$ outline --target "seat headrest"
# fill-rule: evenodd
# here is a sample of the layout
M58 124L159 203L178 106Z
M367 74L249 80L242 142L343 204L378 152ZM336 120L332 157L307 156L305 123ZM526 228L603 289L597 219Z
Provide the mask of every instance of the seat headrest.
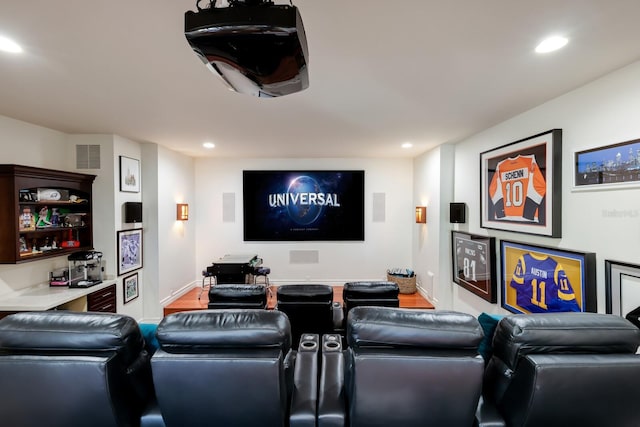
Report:
M382 307L356 307L349 311L347 326L347 335L348 345L353 348L376 347L421 348L457 350L467 350L475 354L479 344L483 337L482 329L476 318L468 314L449 311L410 309Z
M519 357L528 354L569 353L595 354L627 353L635 353L640 345L640 330L623 318L609 314L587 313L543 313L530 315L511 315L503 318L497 326L493 341L494 356L499 358L511 368L515 367Z
M229 309L227 310L203 310L174 313L164 317L158 326L156 335L161 348L168 352L206 352L213 349L271 348L280 348L285 354L291 349L291 332L289 320L285 314L274 310L250 309Z
M333 298L333 289L330 285L316 284L294 284L290 285L283 285L278 287L276 293L278 302L294 302L317 301L321 302L326 301L332 302Z
M93 313L62 311L45 311L43 312L24 312L10 315L0 320L0 351L15 354L90 354L112 352L118 353L123 356L125 363L135 359L144 348L144 340L137 322L127 315L108 313Z
M219 284L210 287L209 291L209 295L215 295L213 296L222 295L230 298L237 297L247 297L251 296L260 297L266 297L266 291L264 285L242 284Z
M358 282L348 282L344 284L343 292L345 297L354 296L361 296L365 293L369 298L369 294L375 294L376 296L396 298L398 297L399 290L399 286L397 283L388 281L362 281Z

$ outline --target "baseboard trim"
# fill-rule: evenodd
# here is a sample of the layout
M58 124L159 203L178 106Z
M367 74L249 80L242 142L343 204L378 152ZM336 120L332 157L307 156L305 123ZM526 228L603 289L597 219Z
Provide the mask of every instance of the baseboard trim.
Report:
M193 281L174 291L170 296L166 297L160 301L160 306L164 307L178 299L193 288L197 286L201 286L201 281Z

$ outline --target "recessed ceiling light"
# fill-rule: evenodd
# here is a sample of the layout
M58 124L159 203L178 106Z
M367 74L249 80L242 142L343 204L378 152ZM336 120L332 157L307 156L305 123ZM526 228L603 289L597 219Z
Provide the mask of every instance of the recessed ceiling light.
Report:
M23 52L23 51L22 47L12 40L3 36L0 36L0 51L3 51L11 53L19 53Z
M211 142L205 142L204 144L203 142L203 147L209 149L213 149L215 146L215 144Z
M413 147L413 144L409 142L406 142L401 145L402 148L407 149Z
M563 47L568 43L568 39L564 37L558 36L554 36L546 39L541 42L534 50L538 53L546 53L554 51L559 49Z

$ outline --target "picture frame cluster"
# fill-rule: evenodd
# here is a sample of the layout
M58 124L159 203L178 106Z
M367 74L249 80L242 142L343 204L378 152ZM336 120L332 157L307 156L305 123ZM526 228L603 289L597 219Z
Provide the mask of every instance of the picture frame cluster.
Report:
M562 238L562 129L552 129L480 153L480 228L487 230L486 236L456 229L451 231L452 282L462 288L492 304L499 302L502 308L512 313L597 312L596 269L596 253L562 248L537 243L541 238ZM574 179L572 191L599 191L613 189L635 188L640 186L640 139L574 152ZM606 313L640 317L640 265L605 259L606 299ZM535 242L498 239L492 236L493 230L536 236Z

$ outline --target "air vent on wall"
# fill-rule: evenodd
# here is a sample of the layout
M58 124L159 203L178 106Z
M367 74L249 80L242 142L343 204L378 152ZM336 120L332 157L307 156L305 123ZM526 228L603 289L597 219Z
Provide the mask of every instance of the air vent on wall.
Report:
M76 145L76 169L100 169L100 145Z

